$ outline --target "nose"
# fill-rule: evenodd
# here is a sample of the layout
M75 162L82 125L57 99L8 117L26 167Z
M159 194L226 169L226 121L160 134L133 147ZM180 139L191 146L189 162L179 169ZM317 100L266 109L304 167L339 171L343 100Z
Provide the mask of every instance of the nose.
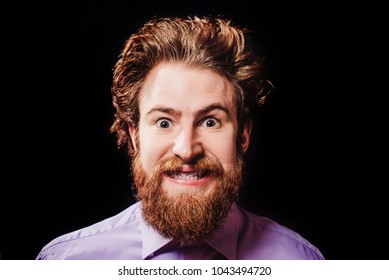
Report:
M173 154L181 158L184 162L188 162L192 161L203 154L203 148L201 144L198 136L195 132L193 128L184 129L180 130L175 140L172 150Z

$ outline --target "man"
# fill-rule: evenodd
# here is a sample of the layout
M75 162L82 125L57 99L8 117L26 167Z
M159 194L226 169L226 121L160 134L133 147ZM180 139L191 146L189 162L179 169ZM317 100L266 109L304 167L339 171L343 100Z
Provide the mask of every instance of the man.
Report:
M267 218L249 213L236 204L242 183L243 155L248 149L252 124L251 114L255 107L263 104L273 85L265 77L263 56L257 54L249 43L248 31L222 18L153 18L134 34L127 41L115 66L112 85L113 102L116 112L111 131L117 134L118 146L127 148L131 159L137 202L119 214L90 226L58 237L45 246L36 259L277 259L324 259L319 250L297 233Z

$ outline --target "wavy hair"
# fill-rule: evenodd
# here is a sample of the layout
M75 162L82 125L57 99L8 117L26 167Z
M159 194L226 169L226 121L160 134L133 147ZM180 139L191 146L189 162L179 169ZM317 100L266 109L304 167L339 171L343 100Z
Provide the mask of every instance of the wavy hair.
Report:
M266 98L273 88L272 84L265 76L265 55L257 53L249 36L249 30L232 24L230 20L219 17L215 18L194 16L185 18L173 17L152 18L126 41L113 70L113 81L111 89L115 113L113 123L109 132L116 133L118 148L128 145L129 150L132 150L128 126L138 127L139 117L139 93L150 70L161 62L178 62L193 67L215 71L225 77L233 84L237 97L236 107L238 116L239 130L242 131L244 123L250 118L253 108L264 104Z

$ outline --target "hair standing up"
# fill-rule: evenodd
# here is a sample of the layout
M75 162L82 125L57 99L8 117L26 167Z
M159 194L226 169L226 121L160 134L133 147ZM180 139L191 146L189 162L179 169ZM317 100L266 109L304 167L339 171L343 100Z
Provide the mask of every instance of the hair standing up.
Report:
M249 30L232 24L230 20L221 18L199 17L195 16L184 18L154 18L149 21L127 40L120 54L114 69L112 89L113 105L116 111L110 131L116 133L118 148L127 145L130 151L132 149L128 127L129 123L136 128L139 120L138 100L140 91L149 71L161 62L182 63L190 67L212 70L226 77L234 86L237 96L237 109L240 131L250 116L251 110L256 106L262 105L273 86L265 77L264 55L257 53L250 41Z

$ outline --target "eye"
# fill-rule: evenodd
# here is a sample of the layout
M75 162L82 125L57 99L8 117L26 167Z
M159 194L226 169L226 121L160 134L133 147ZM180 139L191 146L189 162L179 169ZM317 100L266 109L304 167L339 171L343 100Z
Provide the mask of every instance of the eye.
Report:
M206 118L201 124L201 126L204 126L209 128L214 127L220 125L220 123L217 119L213 118Z
M171 122L167 119L159 119L156 123L156 125L160 128L166 129L170 127Z

